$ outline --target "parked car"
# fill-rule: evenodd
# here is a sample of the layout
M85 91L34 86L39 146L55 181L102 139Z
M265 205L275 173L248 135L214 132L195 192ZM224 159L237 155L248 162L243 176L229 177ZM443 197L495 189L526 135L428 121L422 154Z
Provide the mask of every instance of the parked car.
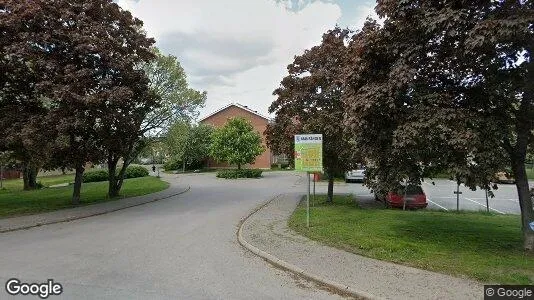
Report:
M510 173L506 172L499 172L495 174L493 179L492 181L496 183L514 184L515 183L515 179Z
M378 201L384 201L388 207L403 208L404 206L409 209L426 208L428 204L426 195L420 185L409 185L406 187L402 186L396 191L391 191L386 193L385 195L375 192L375 199Z
M347 171L345 174L345 182L349 183L350 182L363 182L365 179L365 168L361 167L359 169Z

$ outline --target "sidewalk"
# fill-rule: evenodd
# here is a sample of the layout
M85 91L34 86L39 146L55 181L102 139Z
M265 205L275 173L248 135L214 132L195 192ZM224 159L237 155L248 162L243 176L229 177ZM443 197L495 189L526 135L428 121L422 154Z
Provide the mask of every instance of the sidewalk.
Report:
M273 263L298 273L303 273L305 277L325 279L324 282L337 284L338 287L348 287L347 291L356 291L352 295L358 295L363 298L408 299L483 299L483 285L472 280L457 278L437 273L412 268L364 257L320 244L296 233L287 227L287 221L299 202L301 195L291 194L279 196L245 220L241 228L240 237L244 241L245 247ZM255 248L260 251L254 251L248 247Z
M181 194L189 190L189 187L175 182L171 175L163 176L164 180L170 183L170 187L162 191L142 196L127 198L89 205L43 213L16 217L0 219L0 233L30 228L45 225L75 220L103 214L160 200Z

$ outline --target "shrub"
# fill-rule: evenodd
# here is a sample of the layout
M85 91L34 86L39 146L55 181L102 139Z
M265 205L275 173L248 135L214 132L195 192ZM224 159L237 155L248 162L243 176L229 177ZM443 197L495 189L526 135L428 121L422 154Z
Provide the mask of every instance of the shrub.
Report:
M145 167L141 166L128 166L125 173L125 178L136 178L149 176L149 172Z
M181 161L177 161L170 160L166 162L165 162L163 166L166 171L179 170L183 169L182 168L182 163Z
M100 182L108 180L108 170L96 170L94 171L90 171L83 174L83 182L87 183L92 182ZM132 178L144 177L149 175L149 171L145 168L141 166L129 166L126 170L125 175L125 179Z
M242 170L234 169L229 169L225 170L220 170L218 171L216 176L220 178L232 179L241 178L260 178L262 175L262 170L258 169L240 169Z
M83 175L83 182L87 183L92 182L96 182L107 181L108 179L108 171L106 170L97 170L93 171L85 172Z

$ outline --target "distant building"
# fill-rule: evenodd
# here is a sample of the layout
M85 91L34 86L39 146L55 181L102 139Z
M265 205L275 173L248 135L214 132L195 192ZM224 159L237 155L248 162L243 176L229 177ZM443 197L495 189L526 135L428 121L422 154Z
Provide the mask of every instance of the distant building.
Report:
M216 111L199 121L199 123L211 125L218 128L223 126L226 124L227 120L236 117L242 117L249 121L257 132L259 132L262 137L262 143L266 150L261 155L257 157L254 163L249 166L252 168L256 168L269 169L273 161L272 153L266 144L266 138L264 134L268 123L271 122L269 118L246 106L234 103L226 106ZM226 163L218 163L212 160L208 160L208 168L222 168L229 167Z

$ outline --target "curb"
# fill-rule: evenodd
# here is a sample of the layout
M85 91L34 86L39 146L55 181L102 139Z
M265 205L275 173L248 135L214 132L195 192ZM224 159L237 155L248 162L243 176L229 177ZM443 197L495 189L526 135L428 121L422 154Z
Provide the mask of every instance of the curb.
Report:
M277 267L295 274L313 282L317 283L326 287L339 295L352 297L356 299L382 299L365 292L356 290L346 285L338 283L309 272L294 265L280 259L271 254L257 248L246 241L242 235L242 228L246 221L253 215L276 199L277 199L285 194L280 194L263 203L253 210L245 217L241 219L238 225L238 229L236 233L239 244L246 249L265 260L269 263Z
M48 225L68 222L87 218L106 214L122 210L129 208L135 207L162 200L183 194L189 191L192 188L189 186L184 190L173 194L158 198L152 199L151 200L122 207L94 213L87 215L80 216L70 217L64 219L51 221L45 221L40 223L12 228L4 229L0 229L0 234L3 233L11 232L33 228Z

